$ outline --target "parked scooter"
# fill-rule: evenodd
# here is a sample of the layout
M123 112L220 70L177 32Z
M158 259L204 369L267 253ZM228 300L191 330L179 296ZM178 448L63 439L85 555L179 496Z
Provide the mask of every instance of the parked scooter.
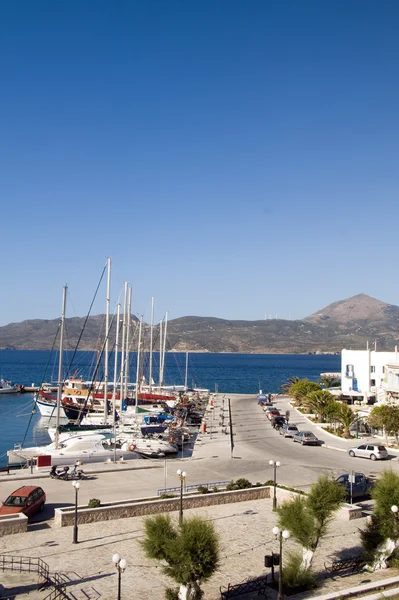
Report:
M80 479L84 478L84 471L81 469L76 468L82 464L80 461L77 461L74 466L71 472L69 477L72 479Z
M77 462L71 472L69 472L69 466L64 466L62 471L58 471L56 466L51 466L50 476L51 478L63 480L71 480L82 479L84 476L83 470L77 468L82 463Z
M50 477L54 479L67 480L68 480L68 475L69 467L67 466L63 467L63 471L57 471L57 467L52 465L50 473Z

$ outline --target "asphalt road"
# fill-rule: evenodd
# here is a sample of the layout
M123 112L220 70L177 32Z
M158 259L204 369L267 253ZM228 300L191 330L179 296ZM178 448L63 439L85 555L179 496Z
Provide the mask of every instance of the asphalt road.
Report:
M106 501L156 496L159 488L179 486L179 481L175 471L180 468L187 472L187 484L223 481L245 477L254 483L266 481L273 478L273 470L269 463L270 459L281 461L277 474L277 481L285 485L306 490L323 472L336 476L351 469L376 478L385 468L399 472L399 463L395 454L383 462L349 457L346 451L340 451L317 446L301 446L290 438L286 439L273 429L262 410L258 407L254 396L232 396L234 443L233 457L230 451L230 436L222 434L219 420L221 413L221 398L216 406L213 420L209 417L208 425L212 425L212 433L201 435L196 445L193 456L182 460L168 459L165 467L165 461L129 461L134 464L115 467L111 465L83 465L88 478L82 481L79 493L79 504L86 504L91 497ZM32 520L33 522L54 517L54 508L73 504L75 492L70 481L56 481L48 477L38 478L27 473L24 480L15 480L18 475L0 476L0 501L4 499L19 486L26 484L40 485L47 493L47 503L45 511ZM278 406L285 410L291 408L290 422L295 423L301 430L313 430L320 439L324 436L299 413L288 406L288 399L278 400ZM325 443L345 446L361 444L361 440L353 440L349 443L342 440L335 441L329 435ZM108 469L108 472L93 472L99 468ZM120 469L133 466L128 470Z

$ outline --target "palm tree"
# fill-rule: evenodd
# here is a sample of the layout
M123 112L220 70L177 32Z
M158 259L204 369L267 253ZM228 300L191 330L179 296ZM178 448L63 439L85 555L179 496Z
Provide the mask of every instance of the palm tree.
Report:
M331 413L331 405L335 403L334 398L332 394L326 390L318 390L310 392L304 399L304 404L315 412L318 418L318 422L322 422L324 418L327 413Z
M340 381L338 378L334 377L324 376L326 377L320 377L318 381L320 385L327 389L329 388L338 387L340 386Z
M290 386L289 391L289 395L293 397L296 405L301 405L304 401L308 394L314 391L321 391L320 385L314 382L309 381L306 379L301 379Z
M163 572L181 586L180 591L189 600L199 600L203 595L200 584L211 578L219 566L219 538L212 523L199 517L184 518L180 527L176 526L169 515L160 515L145 519L145 537L141 544L145 553L148 558L162 561L162 568ZM177 597L177 592L172 591Z
M300 381L300 378L297 376L293 376L288 378L286 383L285 383L280 386L284 393L288 394L290 389L292 385Z
M351 437L350 430L351 426L359 420L359 416L346 404L342 404L337 402L337 409L331 417L336 421L342 425L344 429L343 437L348 439Z

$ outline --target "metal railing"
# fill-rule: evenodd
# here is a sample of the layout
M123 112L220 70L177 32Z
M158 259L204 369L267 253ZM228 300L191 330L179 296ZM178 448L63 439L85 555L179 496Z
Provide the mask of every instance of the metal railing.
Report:
M53 587L54 589L42 600L56 600L59 598L69 599L65 591L66 586L64 581L60 575L56 573L50 573L49 566L42 559L38 558L18 556L0 555L0 568L3 572L7 570L21 572L35 572L44 580L43 583Z
M190 492L195 491L200 487L205 487L209 489L214 488L226 488L228 481L220 481L214 482L201 483L193 485L183 486L183 493L187 493ZM179 487L172 487L159 489L157 493L159 496L163 494L172 492L176 492L180 493L182 487L178 486Z

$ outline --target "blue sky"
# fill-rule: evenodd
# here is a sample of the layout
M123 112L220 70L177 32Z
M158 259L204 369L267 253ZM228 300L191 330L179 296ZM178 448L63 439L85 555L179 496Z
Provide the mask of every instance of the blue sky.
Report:
M0 324L59 316L64 282L69 286L68 316L85 316L107 257L112 256L112 308L126 280L133 288L133 312L150 318L151 296L155 297L157 320L168 310L170 319L188 315L213 316L232 319L302 318L332 302L363 292L390 303L399 304L397 257L399 122L399 5L397 1L171 0L4 1L0 3L0 192L2 211L2 280L0 298ZM105 312L105 285L94 306L94 313Z

